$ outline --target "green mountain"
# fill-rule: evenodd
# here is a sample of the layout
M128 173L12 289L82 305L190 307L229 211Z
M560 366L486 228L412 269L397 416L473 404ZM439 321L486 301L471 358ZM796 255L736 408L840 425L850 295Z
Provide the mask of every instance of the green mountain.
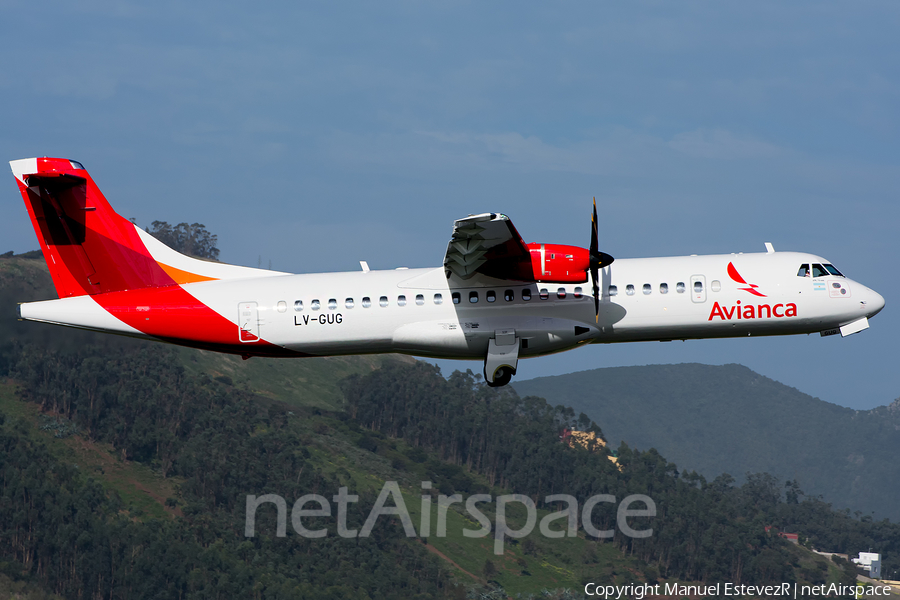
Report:
M522 395L539 395L552 403L570 406L602 424L604 433L614 447L623 441L633 448L656 449L685 470L694 470L710 478L727 472L741 479L747 473L768 472L780 478L794 480L808 495L820 496L837 507L900 520L900 434L900 402L867 411L858 411L827 403L765 377L737 364L714 366L694 364L606 368L516 382L513 387Z
M588 581L616 584L716 581L821 583L854 580L853 570L788 543L767 527L799 533L807 544L850 553L871 548L884 553L886 568L900 569L900 526L855 519L813 499L799 500L797 488L758 474L739 487L728 476L711 479L684 473L657 452L621 448L616 466L603 448L564 443L563 428L598 429L573 409L485 386L471 372L444 377L431 365L399 357L248 361L154 343L15 321L12 301L53 296L42 262L3 257L0 261L0 484L0 589L42 598L51 591L65 598L249 597L278 599L409 598L569 598ZM446 511L447 536L432 519L431 534L409 538L397 517L382 517L368 538L340 539L335 516L307 519L309 529L325 528L325 539L297 536L290 518L286 537L278 535L272 505L259 509L254 537L245 536L247 495L277 494L290 504L307 493L330 497L344 486L360 498L346 510L347 528L360 529L385 482L395 481L420 533L425 496L434 508L442 494L462 499ZM567 537L554 494L565 494L581 507L590 499L645 494L657 504L657 516L633 515L628 522L636 530L654 529L647 539L624 535L615 505L604 498L589 515L598 530L615 532L607 539L582 529ZM494 497L480 505L488 522L499 523L499 495L521 494L505 515L513 532L527 524L522 498L536 503L536 524L552 514L551 535L542 526L523 539L508 535L499 550L494 536L466 536L481 525L462 503L476 493Z

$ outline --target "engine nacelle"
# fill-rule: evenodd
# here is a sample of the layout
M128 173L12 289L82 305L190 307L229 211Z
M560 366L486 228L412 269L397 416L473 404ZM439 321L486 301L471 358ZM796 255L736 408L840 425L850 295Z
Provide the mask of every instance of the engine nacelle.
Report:
M531 243L526 245L530 252L534 277L537 282L567 283L584 283L589 279L590 258L589 249L568 245Z

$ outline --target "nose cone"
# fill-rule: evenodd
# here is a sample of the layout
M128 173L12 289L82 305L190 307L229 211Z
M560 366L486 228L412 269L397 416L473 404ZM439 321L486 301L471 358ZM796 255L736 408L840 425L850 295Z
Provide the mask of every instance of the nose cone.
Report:
M871 318L880 312L883 308L885 304L884 298L879 294L873 290L867 288L866 303L866 309L867 317Z

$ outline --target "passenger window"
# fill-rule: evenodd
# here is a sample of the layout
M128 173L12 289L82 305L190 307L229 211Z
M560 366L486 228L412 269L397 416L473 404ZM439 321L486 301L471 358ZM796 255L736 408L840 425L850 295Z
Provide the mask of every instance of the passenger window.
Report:
M824 277L828 275L827 271L819 264L812 264L813 277L817 278Z
M406 296L404 295L399 295L397 301L398 306L405 306L407 302Z
M799 269L797 275L799 277L809 277L810 275L810 271L809 264L802 264Z
M629 283L626 287L626 293L629 297L630 296L634 295L635 291L634 285L630 284Z
M346 298L345 301L345 307L348 309L352 309L354 306L354 299L352 298Z
M573 296L577 299L582 297L583 291L581 287L575 287L574 290Z
M541 288L539 292L539 296L541 300L545 300L549 299L549 292L547 288Z
M435 293L433 298L434 304L438 305L442 304L443 301L442 294L438 293Z
M363 308L369 308L371 305L371 301L370 297L363 297L361 303Z
M389 301L387 296L381 296L379 299L379 305L382 307L386 307L389 305Z
M676 292L679 293L684 293L686 289L685 283L683 282L678 282L676 285Z
M461 300L461 298L460 293L456 292L452 292L452 298L453 304L459 304Z
M302 300L298 300L294 302L294 310L298 312L299 312L303 310L303 302Z
M652 290L652 286L648 283L642 286L642 291L644 295L648 295L650 294Z
M416 304L420 306L424 305L425 301L424 299L424 295L420 294L416 294Z
M662 294L667 294L668 292L668 287L667 283L661 283L659 287L659 293Z
M530 288L526 288L522 290L522 300L525 301L530 301L532 297L531 291Z
M487 302L492 303L496 301L496 296L495 291L491 290L487 292L486 297Z
M477 291L473 291L469 293L469 302L473 304L478 302L479 300L479 295Z
M565 288L561 287L557 289L557 295L558 299L565 299L566 297L566 292Z
M279 301L276 306L277 311L280 313L284 313L287 309L287 305L285 301Z
M608 288L608 295L612 297L613 296L617 296L618 292L617 287L616 285L610 285Z
M715 280L711 281L711 290L714 292L719 292L721 289L721 282L718 280Z
M328 300L328 308L331 310L335 310L337 307L337 303L336 299L333 299L333 298Z
M315 299L311 301L311 309L314 310L319 310L320 308L320 301L317 299Z
M695 281L693 285L694 292L697 293L701 293L703 290L703 283L700 281Z
M514 291L510 289L504 291L504 300L508 302L514 301L515 297Z

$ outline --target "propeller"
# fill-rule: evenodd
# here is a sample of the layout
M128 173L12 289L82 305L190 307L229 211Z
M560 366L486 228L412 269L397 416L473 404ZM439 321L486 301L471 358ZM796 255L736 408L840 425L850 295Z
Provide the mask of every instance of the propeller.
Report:
M595 310L595 322L599 323L599 269L603 268L613 263L615 259L611 255L599 251L598 246L598 220L596 204L596 198L594 198L593 203L591 238L589 250L589 265L592 283L592 288Z

